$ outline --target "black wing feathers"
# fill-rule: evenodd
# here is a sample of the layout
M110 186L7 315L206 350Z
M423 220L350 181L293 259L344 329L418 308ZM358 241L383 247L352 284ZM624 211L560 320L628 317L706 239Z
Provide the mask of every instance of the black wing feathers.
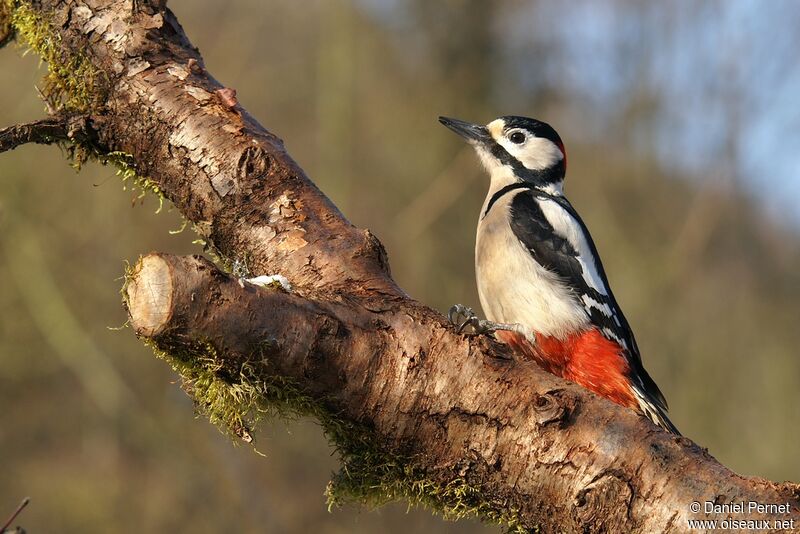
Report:
M572 288L576 298L583 306L592 323L599 328L603 335L622 343L626 348L637 375L641 377L644 388L656 404L666 410L667 405L662 393L643 367L637 344L628 323L611 292L604 270L591 237L580 217L566 198L552 195L535 189L516 193L510 205L510 222L512 230L520 241L531 253L537 262L560 277L568 288ZM591 253L594 257L594 266L607 294L602 294L589 285L575 249L567 239L558 235L540 208L539 200L556 202L580 225ZM584 294L598 303L599 307L588 305L583 299ZM605 305L611 312L610 316L599 308ZM592 264L591 258L584 258L585 263Z
M628 341L630 334L621 312L610 294L606 278L598 259L596 260L598 272L607 291L605 296L589 285L584 275L583 268L578 259L578 253L568 240L558 235L550 224L542 211L536 198L541 193L523 192L515 196L511 204L511 226L514 233L540 264L557 275L571 288L576 292L576 299L581 300L584 294L601 305L606 304L612 312L612 316L608 316L597 308L587 306L581 301L593 323L601 329L606 328L622 340L632 349L636 345ZM581 221L574 212L573 206L569 205L568 212L582 225ZM592 248L588 232L584 232Z
M533 255L538 262L568 281L570 287L585 285L582 275L582 269L575 250L569 242L555 233L531 194L524 192L516 195L511 204L511 224L513 232Z

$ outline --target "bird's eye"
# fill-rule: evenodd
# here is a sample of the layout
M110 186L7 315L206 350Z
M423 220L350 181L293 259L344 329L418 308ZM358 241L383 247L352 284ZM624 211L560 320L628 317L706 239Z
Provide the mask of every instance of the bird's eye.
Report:
M525 142L526 138L525 134L519 131L517 131L512 133L509 137L510 141L516 144L521 144Z

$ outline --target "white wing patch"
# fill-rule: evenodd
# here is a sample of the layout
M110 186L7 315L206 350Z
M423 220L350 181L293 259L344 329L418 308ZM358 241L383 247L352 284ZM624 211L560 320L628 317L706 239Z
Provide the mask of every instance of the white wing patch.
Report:
M581 223L577 220L562 206L555 201L539 197L538 204L543 214L557 235L567 240L574 250L576 254L575 258L581 267L581 275L587 287L598 293L593 294L580 293L580 299L585 311L590 317L595 313L602 314L611 324L598 324L602 333L609 339L614 341L627 350L632 350L623 333L624 329L616 308L611 306L610 293L603 276L599 272L589 240Z
M539 207L556 233L566 239L578 254L576 259L581 265L584 279L587 285L602 295L607 295L608 291L595 265L592 253L581 226L565 209L553 200L539 198ZM608 314L609 318L614 314Z

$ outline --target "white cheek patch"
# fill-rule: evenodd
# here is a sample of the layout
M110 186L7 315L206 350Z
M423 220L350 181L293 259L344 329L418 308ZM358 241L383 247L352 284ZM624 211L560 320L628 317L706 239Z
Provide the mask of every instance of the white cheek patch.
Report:
M522 145L513 143L507 138L505 130L505 120L497 119L486 125L487 130L493 139L524 166L528 169L534 171L546 169L555 165L565 157L560 148L550 140L537 137L532 137L528 134L528 138ZM473 142L483 165L490 174L500 170L506 165L502 163L479 143Z
M527 168L531 170L541 170L549 168L556 164L563 159L563 154L557 145L547 139L536 137L529 137L526 142L520 145L513 143L503 135L495 138L500 145Z

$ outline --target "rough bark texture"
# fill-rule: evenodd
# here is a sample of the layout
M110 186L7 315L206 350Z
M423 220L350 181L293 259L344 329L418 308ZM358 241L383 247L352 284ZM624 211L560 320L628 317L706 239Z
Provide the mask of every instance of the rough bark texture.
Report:
M278 138L264 129L235 102L235 95L211 77L172 13L154 2L47 0L15 3L44 18L58 37L61 58L79 58L100 74L85 107L97 136L93 149L131 154L137 174L148 177L226 258L244 260L253 274L282 273L293 283L292 293L256 287L226 275L202 258L149 255L132 272L125 293L136 334L160 345L192 351L200 344L210 344L220 359L250 361L256 374L285 376L337 417L369 428L382 451L400 453L437 485L463 479L496 509L505 508L518 526L547 531L686 532L688 518L793 519L800 525L798 485L742 477L726 469L690 440L667 435L642 418L509 354L506 348L487 338L470 338L457 334L441 315L408 298L391 279L384 249L374 236L351 225L293 161ZM788 514L693 514L689 508L692 501L790 503Z

